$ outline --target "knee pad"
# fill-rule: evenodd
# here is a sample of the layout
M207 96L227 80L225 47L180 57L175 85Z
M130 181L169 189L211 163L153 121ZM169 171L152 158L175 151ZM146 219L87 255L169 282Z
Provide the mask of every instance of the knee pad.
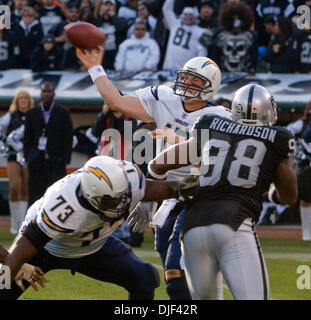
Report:
M180 276L182 277L176 278L172 278L168 280L166 280L166 289L167 293L169 296L170 300L191 300L191 296L187 285L186 280L184 275Z

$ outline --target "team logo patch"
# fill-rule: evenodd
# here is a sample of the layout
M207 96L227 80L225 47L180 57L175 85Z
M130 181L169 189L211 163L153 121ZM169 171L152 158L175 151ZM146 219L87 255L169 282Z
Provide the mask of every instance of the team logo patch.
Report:
M209 60L205 62L204 62L202 66L200 67L203 68L208 65L212 64L218 67L216 63L210 60Z
M241 104L237 104L235 111L238 113L241 113L242 112L242 108Z
M152 86L151 88L151 92L155 99L158 100L159 100L158 93L158 86Z
M92 166L85 168L84 171L89 172L94 175L100 180L104 180L108 184L112 191L112 184L109 178L108 177L100 168L96 167L90 167Z
M188 115L185 113L182 114L182 119L185 119Z

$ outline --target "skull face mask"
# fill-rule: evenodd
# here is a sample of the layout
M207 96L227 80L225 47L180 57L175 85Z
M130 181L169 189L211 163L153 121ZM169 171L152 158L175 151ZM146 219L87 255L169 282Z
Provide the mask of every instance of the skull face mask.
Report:
M235 36L232 32L224 31L221 37L222 56L223 64L227 72L241 72L246 71L248 64L248 57L249 59L248 51L252 44L251 40L246 32L241 32Z

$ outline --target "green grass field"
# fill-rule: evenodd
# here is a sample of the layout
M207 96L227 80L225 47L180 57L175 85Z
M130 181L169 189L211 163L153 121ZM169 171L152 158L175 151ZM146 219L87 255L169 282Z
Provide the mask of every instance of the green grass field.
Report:
M298 240L272 239L261 239L261 242L269 273L271 291L270 298L284 300L306 300L311 298L310 290L306 289L302 290L298 289L296 283L299 276L296 269L301 265L308 265L311 269L311 247L309 243ZM77 273L73 277L69 270L55 270L46 274L46 277L49 281L45 289L41 289L37 292L30 288L19 298L23 300L123 300L127 300L127 292L122 288L112 284L97 281ZM155 290L155 300L167 300L160 259L158 255L153 248L153 234L145 234L145 240L142 247L134 250L137 255L142 259L150 262L158 268L161 278L161 286ZM0 228L0 243L8 249L13 239L8 229ZM226 300L233 299L225 285L224 296Z

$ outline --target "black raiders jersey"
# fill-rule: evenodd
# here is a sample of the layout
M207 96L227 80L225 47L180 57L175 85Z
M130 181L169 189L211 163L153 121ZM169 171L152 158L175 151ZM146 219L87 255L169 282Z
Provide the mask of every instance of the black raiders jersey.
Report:
M282 160L288 157L294 151L295 143L292 134L284 128L275 126L256 126L240 124L229 119L214 115L203 115L194 126L193 135L196 140L198 153L201 157L201 170L199 180L199 188L195 198L190 204L184 219L183 233L193 227L218 223L230 225L236 231L245 218L251 218L257 221L260 213L264 193L268 191L270 185L274 180L276 170Z

